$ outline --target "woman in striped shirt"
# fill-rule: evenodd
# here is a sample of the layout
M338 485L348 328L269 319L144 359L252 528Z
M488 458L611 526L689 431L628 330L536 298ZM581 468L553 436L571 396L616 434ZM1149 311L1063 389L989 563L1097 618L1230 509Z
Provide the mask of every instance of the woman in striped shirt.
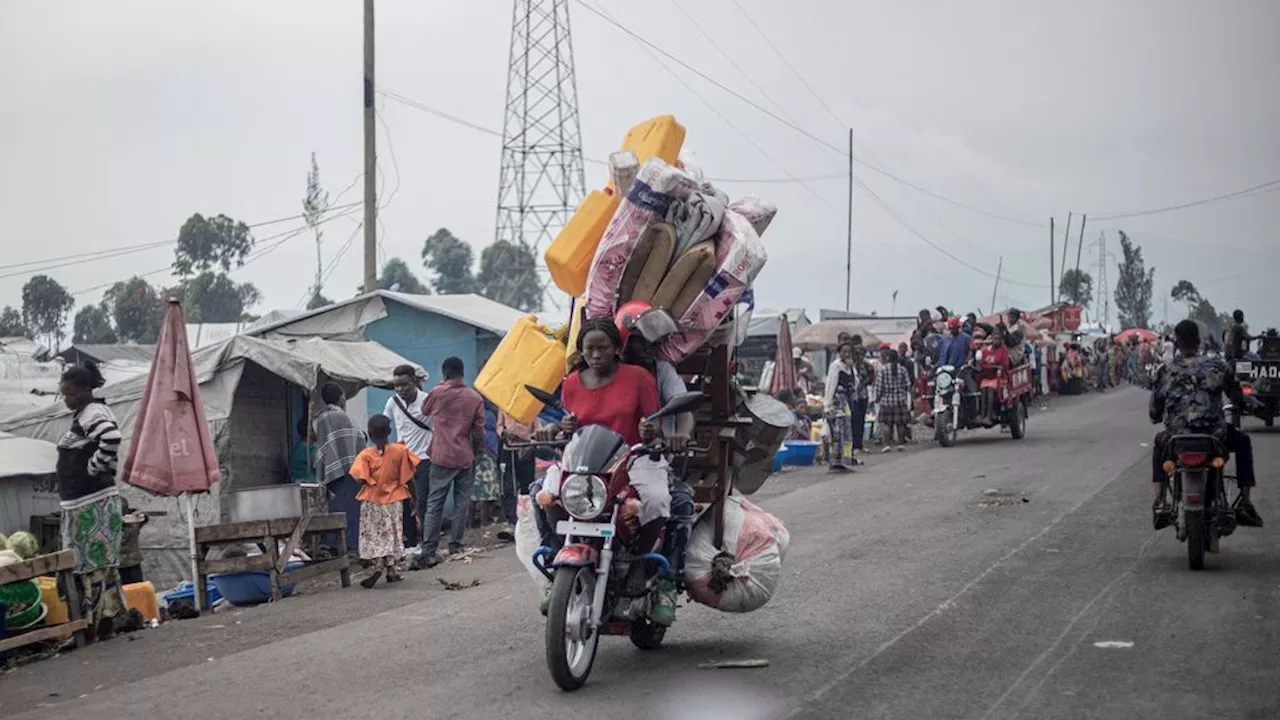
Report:
M123 522L122 503L115 482L122 435L115 417L104 401L94 396L93 391L105 383L96 365L70 367L61 377L61 391L65 405L73 412L71 427L58 443L57 470L62 513L61 532L63 547L76 550L75 574L80 585L85 618L90 621L91 635L103 640L111 634L114 617L125 610L119 574Z

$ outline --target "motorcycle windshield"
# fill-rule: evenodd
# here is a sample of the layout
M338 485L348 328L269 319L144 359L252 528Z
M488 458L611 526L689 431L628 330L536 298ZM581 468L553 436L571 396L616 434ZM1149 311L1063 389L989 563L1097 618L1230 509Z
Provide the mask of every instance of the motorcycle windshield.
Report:
M626 458L629 451L629 445L621 435L603 426L591 425L583 428L577 432L566 447L563 455L562 464L566 471L578 474L605 474L613 471L617 464Z

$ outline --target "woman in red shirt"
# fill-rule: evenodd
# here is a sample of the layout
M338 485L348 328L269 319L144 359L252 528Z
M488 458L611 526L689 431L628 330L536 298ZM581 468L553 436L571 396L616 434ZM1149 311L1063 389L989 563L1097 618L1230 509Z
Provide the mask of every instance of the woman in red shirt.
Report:
M612 318L585 320L577 341L577 347L582 357L581 365L563 381L561 392L562 404L567 414L559 429L571 435L579 425L602 425L621 435L632 445L654 438L655 429L652 423L646 423L644 419L657 412L660 406L657 384L653 375L640 367L621 363L622 341L621 335Z
M997 393L999 386L998 377L1001 371L1008 373L1011 366L1011 358L1005 342L1004 328L998 326L993 333L990 344L982 348L980 371L983 412L981 420L987 427L994 424L993 417L997 399Z

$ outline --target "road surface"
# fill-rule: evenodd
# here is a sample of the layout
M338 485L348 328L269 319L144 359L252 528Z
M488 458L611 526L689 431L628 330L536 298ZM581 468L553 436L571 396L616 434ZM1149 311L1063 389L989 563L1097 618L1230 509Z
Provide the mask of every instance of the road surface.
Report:
M1264 530L1240 529L1200 574L1188 571L1185 550L1171 534L1150 529L1145 397L1137 390L1122 390L1033 414L1025 441L994 432L964 434L954 449L932 448L883 461L849 478L788 473L763 492L759 502L788 524L792 540L781 593L761 611L736 617L697 606L683 608L664 651L643 654L624 639L605 638L588 687L568 696L554 688L544 667L542 629L533 586L511 553L412 575L400 586L322 592L280 603L183 622L32 665L0 678L0 717L55 718L393 718L932 718L1065 720L1069 718L1280 718L1280 501L1280 436L1252 426L1261 475L1258 507L1271 524ZM768 659L764 670L700 670L699 663L730 659ZM483 581L477 588L449 592L433 576ZM981 507L987 489L1011 492L1014 503Z

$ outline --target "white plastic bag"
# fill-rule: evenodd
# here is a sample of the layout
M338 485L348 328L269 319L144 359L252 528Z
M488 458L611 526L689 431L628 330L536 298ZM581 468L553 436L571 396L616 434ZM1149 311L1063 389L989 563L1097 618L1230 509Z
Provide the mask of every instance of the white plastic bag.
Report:
M789 533L779 520L735 493L726 499L724 510L724 553L714 547L714 519L711 513L705 513L697 522L692 531L686 556L685 577L690 596L697 602L725 612L749 612L765 605L777 590L782 574L782 564L789 542Z
M541 538L537 527L531 496L523 495L518 498L517 507L517 522L514 530L515 542L515 551L521 563L525 567L539 592L544 591L548 584L546 579L533 563L533 554L541 544Z

